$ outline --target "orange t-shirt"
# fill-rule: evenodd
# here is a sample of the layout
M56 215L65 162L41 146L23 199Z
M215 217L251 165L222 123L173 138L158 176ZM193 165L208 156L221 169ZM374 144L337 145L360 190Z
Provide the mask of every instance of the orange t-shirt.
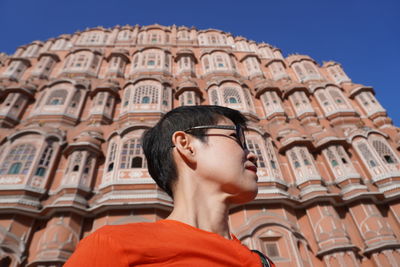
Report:
M225 266L241 266L262 267L261 261L258 255L252 252L235 237L229 240L217 234L205 231L180 222L171 220L161 220L154 223L140 223L112 226L105 226L101 228L82 240L78 245L77 249L63 267L88 267L92 266L101 267L138 266L188 266L192 267L199 266Z

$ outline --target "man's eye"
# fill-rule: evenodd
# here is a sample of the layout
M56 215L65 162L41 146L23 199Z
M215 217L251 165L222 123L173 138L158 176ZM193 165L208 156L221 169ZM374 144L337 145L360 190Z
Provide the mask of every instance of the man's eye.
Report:
M229 135L233 137L236 139L237 139L237 137L236 133L233 133Z

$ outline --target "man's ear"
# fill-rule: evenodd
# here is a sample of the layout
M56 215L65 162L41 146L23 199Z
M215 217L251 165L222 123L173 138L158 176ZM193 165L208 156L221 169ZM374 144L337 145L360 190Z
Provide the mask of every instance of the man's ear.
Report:
M193 145L194 138L190 135L182 131L176 131L172 136L172 144L174 145L175 149L187 163L192 162L194 162L194 158L196 150L194 144Z

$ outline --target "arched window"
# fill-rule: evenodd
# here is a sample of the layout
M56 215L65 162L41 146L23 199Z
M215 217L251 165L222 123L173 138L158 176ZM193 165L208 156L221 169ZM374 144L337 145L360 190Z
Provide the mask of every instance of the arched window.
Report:
M300 163L299 162L296 154L293 150L290 154L290 156L293 162L295 168L299 168L300 167Z
M397 159L387 144L386 144L381 140L373 140L372 143L372 145L375 150L384 162L388 164L394 164L398 163Z
M309 62L304 62L304 66L306 70L309 74L317 74L316 70L315 70L313 65Z
M53 152L53 148L52 148L51 144L48 144L42 154L38 164L37 167L35 174L37 176L45 176L46 170L48 169Z
M3 104L3 105L7 107L11 105L13 102L15 97L16 99L18 96L18 94L16 93L9 93L6 98Z
M72 170L70 171L74 172L78 172L80 169L80 167L82 163L82 152L78 151L80 152L76 152L72 154L72 162L71 160L72 166Z
M348 160L345 158L349 157L345 154L343 147L339 147L337 151L342 163L344 164L348 164Z
M198 40L200 45L205 45L205 41L204 34L199 34L198 36Z
M140 138L133 138L123 143L123 146L121 152L121 162L120 167L121 169L142 168L147 168L147 162L145 159L142 148L140 142Z
M208 72L210 69L210 65L209 61L208 56L204 56L203 59L203 64L205 72Z
M107 172L109 172L113 171L114 167L114 163L116 154L116 150L117 146L115 143L112 143L110 147L108 158L108 163Z
M218 68L225 68L225 64L224 60L221 55L218 55L215 57L216 65Z
M282 102L276 92L272 91L268 91L264 93L263 93L260 98L262 101L265 112L267 116L271 115L277 112L284 112L284 110L282 106Z
M217 40L217 36L215 34L211 34L213 35L210 35L208 39L209 39L209 44L217 44L218 43Z
M328 149L327 152L327 156L329 161L333 167L337 166L338 164L338 163L335 158L333 151L330 149Z
M364 110L368 116L369 116L377 112L385 112L385 110L379 103L371 92L364 92L366 91L359 93L355 98Z
M133 64L133 68L137 68L138 66L139 59L139 55L137 53L134 57Z
M138 36L138 44L143 44L144 42L143 43L145 32L141 32Z
M5 173L12 174L27 174L32 164L36 152L36 148L30 144L22 144L15 147L12 147L8 154L5 158L0 168L0 175Z
M246 140L249 150L257 156L257 166L261 168L265 168L266 166L265 160L263 154L261 150L261 147L254 139L248 138Z
M170 93L170 89L168 87L164 86L162 90L162 105L164 106L168 106L169 103L171 98Z
M344 146L338 145L332 145L322 150L324 157L329 163L329 167L331 167L331 169L335 178L339 178L344 176L345 175L358 175L350 161L350 160L346 152L343 147Z
M169 68L170 62L170 55L168 53L164 53L164 64L165 68Z
M219 98L217 90L214 88L212 89L210 89L209 94L210 100L210 104L213 105L219 105Z
M325 91L323 90L319 90L317 94L316 94L319 99L321 104L322 104L323 108L326 109L329 105L330 107L330 103L327 98L325 94Z
M311 105L305 92L301 91L297 91L295 92L289 96L289 98L293 106L297 116L299 116L307 112L314 112L314 111Z
M266 141L266 143L265 150L267 154L267 158L269 161L270 166L272 173L274 177L282 179L282 175L279 166L275 151L272 143L270 139Z
M129 30L123 30L119 32L117 38L117 40L122 41L130 40L131 38L131 31Z
M191 93L187 95L187 102L189 105L193 104L193 99L194 97L193 96L194 92L191 92Z
M22 56L25 57L31 57L35 56L39 48L39 46L35 44L31 45L27 48Z
M126 88L128 89L125 89L124 99L123 102L123 106L127 106L129 104L130 94L131 88Z
M113 99L115 99L110 95L108 95L106 102L106 107L109 108L111 107L113 103Z
M103 105L104 100L105 98L105 94L107 93L103 92L99 92L96 97L96 100L95 104L100 106Z
M348 107L347 103L339 89L335 88L329 88L328 91L335 103L339 108L348 108L349 106Z
M51 50L62 50L67 42L65 39L57 39L59 40L55 41L56 42L52 45Z
M186 91L179 95L179 97L180 105L182 106L186 105L189 106L198 105L200 102L199 96L193 91Z
M301 82L305 77L305 75L302 69L299 65L295 65L294 68L296 72L296 73L298 76Z
M237 69L235 59L233 56L229 56L231 67L235 72Z
M287 156L289 160L295 177L297 181L302 182L306 180L316 178L320 179L321 178L313 162L312 156L311 156L309 151L306 147L302 146L296 146L287 151Z
M135 55L133 59L133 69L137 69L139 66L143 68L150 69L160 69L165 67L169 67L169 61L170 57L169 56L166 52L159 49L149 49Z
M254 107L252 101L252 99L250 93L248 89L244 88L243 91L244 96L246 101L247 106L250 110L254 111L253 109Z
M143 104L147 103L154 104L158 102L159 94L159 90L156 86L152 85L143 85L135 88L133 99L133 103L136 104ZM144 103L143 101L148 101ZM145 99L143 98L148 97Z
M274 80L278 80L284 77L286 77L288 76L285 70L284 66L282 62L274 62L269 65L269 68L271 71L272 76Z
M379 166L379 164L374 157L372 153L366 143L360 143L356 145L360 151L362 156L369 166L370 167L374 167Z
M12 61L7 69L1 76L3 76L18 79L20 78L28 67L23 61L15 60L13 61Z
M43 56L40 60L36 66L36 67L32 73L32 74L37 75L45 75L49 73L55 62L53 58L49 56Z
M189 32L186 30L180 30L177 35L179 41L180 40L189 40Z
M151 66L150 67L155 65L156 63L156 58L155 54L152 53L148 55L147 66Z
M194 63L191 57L189 56L183 56L179 58L178 65L179 68L178 69L179 73L183 72L194 71Z
M87 55L83 54L76 54L72 62L71 63L71 67L78 68L85 68L89 65L88 64L89 59Z
M90 67L92 70L96 70L100 62L100 56L98 55L93 55L93 57Z
M304 149L301 149L300 152L301 157L305 166L310 165L310 162L308 158Z
M81 100L81 93L80 91L76 91L73 98L72 99L69 106L70 110L71 111L75 110L75 109L78 105Z
M46 105L63 105L67 96L68 92L67 90L63 89L57 89L52 92L51 93L47 99Z
M92 155L88 154L90 155L87 155L86 161L84 166L83 171L84 176L83 177L87 176L90 172L91 168L92 170L93 159L94 159Z
M148 36L148 43L161 43L161 35L156 33L149 33Z
M223 92L224 102L228 104L229 103L242 103L242 101L239 94L238 89L234 88L228 88L230 87L226 88L225 88Z

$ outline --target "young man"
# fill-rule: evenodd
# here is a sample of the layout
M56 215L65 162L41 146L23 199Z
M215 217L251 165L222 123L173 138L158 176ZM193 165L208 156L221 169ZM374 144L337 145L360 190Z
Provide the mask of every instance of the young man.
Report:
M231 204L243 204L254 199L257 194L257 177L256 156L247 149L244 133L246 126L246 118L238 111L218 106L195 106L193 107L181 107L171 110L152 128L145 133L143 139L143 147L150 174L157 184L174 199L174 209L167 219L151 223L140 223L103 227L81 241L76 250L65 266L69 267L86 266L268 266L273 266L272 262L258 252L251 251L230 233L228 222L229 208Z

